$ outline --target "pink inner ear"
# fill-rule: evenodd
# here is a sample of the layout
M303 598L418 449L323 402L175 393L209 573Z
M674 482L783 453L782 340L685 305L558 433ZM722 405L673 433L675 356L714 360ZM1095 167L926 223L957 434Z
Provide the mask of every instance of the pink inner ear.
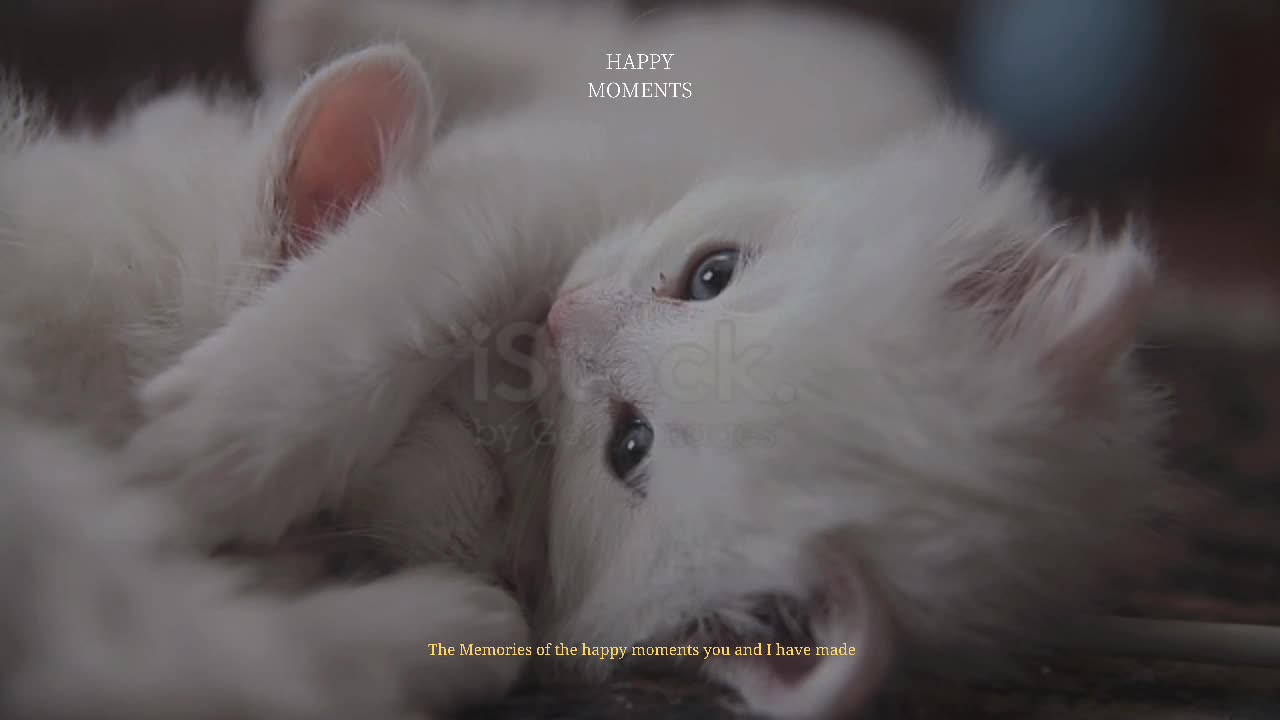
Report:
M394 139L415 132L408 124L419 122L420 108L401 68L385 64L371 63L342 72L318 89L310 111L294 140L294 155L283 184L291 238L285 249L286 256L295 257L309 251L322 231L342 224L354 207L369 197L386 178L387 152L392 149ZM422 148L407 148L407 152L423 152Z
M979 310L990 319L993 336L998 342L1016 333L1019 319L1018 308L1034 288L1052 269L1051 265L1038 263L1018 251L1006 250L1001 252L978 270L967 275L951 287L951 297L959 304Z
M1087 247L1067 255L1050 248L1003 249L990 260L951 286L950 298L961 305L979 311L988 321L993 343L1015 342L1016 351L1034 353L1043 368L1060 376L1065 384L1062 390L1076 395L1092 386L1133 341L1154 284L1150 259L1132 242L1118 242L1106 247Z

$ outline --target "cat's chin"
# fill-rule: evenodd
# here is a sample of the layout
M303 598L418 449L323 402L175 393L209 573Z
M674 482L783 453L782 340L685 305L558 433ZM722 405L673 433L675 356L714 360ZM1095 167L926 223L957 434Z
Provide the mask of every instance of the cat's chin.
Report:
M645 675L696 674L706 669L708 660L700 654L709 648L726 648L730 657L712 655L710 662L733 662L732 653L741 649L762 650L758 660L769 663L772 676L785 681L798 681L817 666L816 641L808 608L818 607L814 602L784 595L768 595L745 599L735 606L701 614L680 626L663 630L634 642L633 646L639 648L694 648L698 652L687 656L629 654L622 662L602 664L587 658L563 658L552 667L544 668L552 677L583 676L593 677L603 672L619 672ZM603 644L589 641L584 643L569 631L553 633L561 643L590 645ZM810 648L809 653L785 657L769 650L780 646L787 648Z

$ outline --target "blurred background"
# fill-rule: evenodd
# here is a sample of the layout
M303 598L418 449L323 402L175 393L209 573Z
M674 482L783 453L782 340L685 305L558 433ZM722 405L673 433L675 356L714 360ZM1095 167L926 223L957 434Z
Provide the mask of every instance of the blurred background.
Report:
M1116 213L1135 209L1149 214L1169 268L1197 286L1259 289L1280 301L1280 43L1280 2L1263 0L829 0L788 5L812 5L875 17L900 28L945 63L959 97L993 120L1022 148L1049 163L1057 186L1075 203ZM139 97L191 78L228 82L250 90L253 86L243 55L242 33L252 0L0 0L0 66L14 69L24 84L55 99L64 117L103 120L125 97ZM631 5L642 11L689 4L683 0L632 0Z

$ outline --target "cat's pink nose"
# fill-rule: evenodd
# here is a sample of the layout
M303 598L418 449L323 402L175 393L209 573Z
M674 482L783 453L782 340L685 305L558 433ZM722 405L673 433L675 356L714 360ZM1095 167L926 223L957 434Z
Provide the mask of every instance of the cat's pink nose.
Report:
M549 312L547 321L548 331L556 348L566 349L566 344L572 345L595 336L611 332L613 319L608 300L604 295L589 287L581 287L571 291L557 299Z

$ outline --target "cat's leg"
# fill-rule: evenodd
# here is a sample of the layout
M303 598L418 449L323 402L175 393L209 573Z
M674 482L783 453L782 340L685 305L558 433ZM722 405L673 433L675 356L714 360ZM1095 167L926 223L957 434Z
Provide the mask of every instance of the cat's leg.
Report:
M598 69L605 51L616 52L624 15L607 3L568 7L538 3L470 4L456 2L389 0L261 0L255 5L248 32L248 49L254 73L268 85L295 83L306 71L338 55L376 43L392 41L404 44L425 64L436 91L443 95L442 122L448 125L458 118L509 107L547 89L547 84Z
M328 590L309 595L296 610L286 605L277 612L294 615L300 633L311 638L307 649L324 675L351 672L352 664L364 669L355 673L350 695L357 698L368 689L378 693L384 678L395 681L396 698L406 697L410 706L445 712L464 705L496 701L508 692L525 667L530 635L520 608L508 592L459 572L440 566L412 571L360 587ZM472 647L497 648L501 655L468 653Z
M257 720L384 718L407 716L407 709L449 710L461 704L493 700L506 692L525 665L521 656L461 655L457 645L524 646L529 633L519 605L507 592L474 577L438 565L357 587L334 587L292 597L246 592L242 573L199 555L176 508L151 493L125 491L117 485L111 456L72 435L36 426L0 411L0 595L0 718L29 719L243 718ZM0 403L8 399L11 383L0 383Z
M218 568L197 567L194 560L191 567L123 575L114 568L99 570L105 577L80 598L47 597L22 662L7 677L5 718L205 718L238 717L267 720L412 717L415 710L447 712L466 705L497 701L513 686L527 661L514 653L528 643L527 627L515 601L505 591L441 568L419 570L362 586L316 591L297 600L239 593ZM467 645L508 649L504 655L464 654ZM49 614L50 607L69 611L60 615Z

